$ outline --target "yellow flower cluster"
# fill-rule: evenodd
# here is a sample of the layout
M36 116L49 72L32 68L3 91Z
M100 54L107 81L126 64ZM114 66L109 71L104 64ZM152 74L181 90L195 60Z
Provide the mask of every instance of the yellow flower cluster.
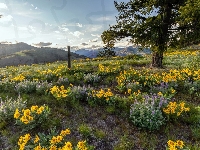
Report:
M176 112L177 116L181 116L180 115L184 110L185 112L190 110L190 109L188 106L186 109L185 104L186 103L182 102L178 104L175 102L169 102L169 103L166 108L163 108L163 112L165 112L167 114L175 114Z
M73 68L74 66L76 70L77 70L85 67L84 66L82 63L76 63L78 64L74 64Z
M163 55L168 56L175 56L179 55L186 56L192 56L190 55L195 56L200 52L197 50L195 51L180 51L168 52Z
M20 136L19 140L18 141L19 150L24 150L25 146L30 139L31 138L30 134L25 134L24 136Z
M56 145L57 144L63 141L64 137L72 132L68 129L64 129L66 130L63 130L59 133L61 134L57 136L53 136L51 140L50 141L51 147L53 147L57 148ZM67 149L68 150L68 149L71 150L72 150L72 144L69 142L65 142L65 144L62 149L61 147L60 150L64 150Z
M159 96L163 96L162 92L158 92L157 95Z
M48 65L48 69L46 70L40 70L42 69L39 70L38 68L37 72L41 75L45 76L48 75L52 75L59 76L63 73L62 72L68 67L62 64L57 66L50 69L49 66L53 64L46 64Z
M107 67L101 64L99 64L98 69L99 67L99 72L104 73L112 73L118 70L120 68L114 67L107 66L109 67Z
M63 85L59 87L57 86L53 86L50 90L51 94L58 100L62 98L68 97L67 96L68 90L65 89Z
M86 144L85 146L86 141L79 141L77 145L78 149L81 150L87 150Z
M20 74L20 75L17 76L11 79L11 81L20 81L20 82L24 80L26 78L24 76Z
M184 145L183 141L179 140L175 141L177 142L170 140L167 142L169 149L170 150L179 150L176 148L181 148L182 149Z
M118 86L122 87L131 82L133 83L140 80L144 81L144 85L150 83L152 87L152 84L158 84L162 82L168 83L171 82L183 81L188 79L189 78L193 80L200 80L200 69L196 70L194 70L187 68L179 70L175 69L171 69L169 72L155 73L149 71L151 70L148 69L144 70L137 70L133 68L131 68L127 71L121 71L119 76L116 77L116 78L118 85ZM174 92L176 91L171 91Z
M73 150L72 143L68 141L66 142L64 142L64 138L65 136L70 134L72 132L68 129L64 129L66 130L62 130L58 136L53 136L49 142L50 142L50 146L46 147L47 146L41 146L40 139L37 134L33 140L35 141L32 143L36 144L34 146L34 150ZM20 137L18 141L18 145L20 146L20 150L24 150L26 145L27 145L28 141L32 139L31 138L30 134L26 134L26 135ZM88 149L86 145L86 141L79 141L77 145L78 150L86 150Z
M43 106L39 107L37 105L33 106L32 105L31 109L23 109L21 114L20 112L17 108L15 111L14 116L15 119L18 119L25 124L27 124L31 122L33 120L34 120L33 114L35 114L35 113L39 115L40 114L45 110L45 107Z
M139 96L141 93L141 91L139 89L138 91L133 93L135 96Z
M107 91L106 91L102 89L99 91L97 91L93 90L92 92L92 96L95 97L100 98L104 98L102 97L106 98L107 102L110 98L111 96L112 98L113 94L111 90L112 89L107 89Z

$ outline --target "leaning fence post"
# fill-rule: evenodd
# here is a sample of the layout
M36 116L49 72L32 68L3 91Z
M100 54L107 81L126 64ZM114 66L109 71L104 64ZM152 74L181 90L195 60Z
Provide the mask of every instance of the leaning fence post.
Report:
M70 51L70 46L66 46L68 47L68 68L71 68L71 65L70 54L71 56Z

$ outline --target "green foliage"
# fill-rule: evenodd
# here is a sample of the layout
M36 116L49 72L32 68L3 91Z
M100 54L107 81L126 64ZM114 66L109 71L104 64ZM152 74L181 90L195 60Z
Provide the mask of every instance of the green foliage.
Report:
M109 58L107 57L112 57L116 56L116 51L115 53L114 48L104 47L103 50L100 50L97 55L97 57L104 57Z
M78 127L78 131L86 138L89 137L92 133L92 129L86 124L82 124Z
M10 82L8 79L4 79L6 80L0 81L0 90L3 92L8 92L12 91L15 85L15 83L14 82Z
M117 1L114 1L114 4L119 14L116 18L117 24L112 26L107 30L102 33L102 41L107 44L106 46L113 49L116 40L120 40L124 38L129 37L131 42L142 47L147 47L154 51L154 54L152 58L152 65L156 67L162 67L163 52L167 50L167 47L184 47L189 44L198 43L200 42L200 24L199 17L200 8L198 7L200 2L197 0L192 1L190 0L173 1L167 2L169 1L153 0L149 1L145 0L141 2L140 0L134 0L136 1L122 2L118 3Z
M32 129L28 129L30 132L32 142L36 133L41 138L41 142L46 140L48 145L53 136L58 136L58 132L50 134L48 130L55 126L59 132L64 127L69 126L76 130L70 136L70 142L74 145L78 139L85 136L89 139L89 142L95 145L98 150L100 145L106 149L165 149L166 142L170 136L173 140L177 137L182 137L187 140L185 144L193 148L198 148L199 138L198 131L200 118L198 104L199 106L199 76L200 66L198 65L199 51L183 51L177 51L169 53L165 53L167 68L163 69L148 68L142 65L143 67L137 64L147 64L146 59L152 55L140 57L135 56L125 57L100 58L81 60L73 63L73 67L70 70L65 68L66 62L57 62L50 64L41 64L30 66L24 66L0 68L0 95L3 99L0 107L4 108L6 101L6 97L16 97L15 85L20 85L26 87L20 93L23 100L27 99L27 104L23 107L18 106L11 109L10 114L3 112L0 117L0 127L1 131L0 144L0 149L17 149L17 142L23 130L21 129L32 128L30 123L17 126L14 122L13 116L17 107L22 117L23 114L22 110L27 111L25 108L31 108L32 105L40 105L47 104L51 109L51 114L44 117L46 121L42 121L36 122L37 126ZM177 117L177 113L172 114L176 117L176 122L172 121L165 123L163 107L168 105L173 95L173 102L183 100L191 111L183 112ZM69 87L69 90L62 100L56 100L50 93L50 89L55 86L61 87L63 85L60 95L65 94L64 90ZM36 90L31 91L26 85L26 81L36 82ZM52 81L46 82L46 76L49 72L57 76ZM79 124L88 126L82 129L82 134L79 130ZM9 103L9 107L15 105L14 100ZM163 130L153 132L148 130L155 130L160 129L161 125ZM95 107L88 106L87 103L95 105ZM99 119L103 120L103 124L99 124ZM124 133L127 134L126 138L122 137ZM138 130L138 128L143 128L147 130ZM152 125L148 118L153 120ZM166 135L165 129L169 130ZM100 81L96 82L100 76ZM118 89L121 85L122 90ZM127 121L130 116L130 122ZM180 110L180 106L176 107ZM145 131L146 134L141 134Z
M106 134L103 130L99 129L95 129L94 134L97 138L102 139L106 138Z
M39 95L44 95L42 94L47 95L48 92L52 87L53 86L52 83L48 83L47 81L40 81L42 82L38 82L38 84L36 86L36 93Z
M8 97L4 100L3 101L0 97L1 101L0 99L0 122L5 123L9 121L9 120L13 120L13 115L15 111L17 108L22 109L23 109L27 106L26 105L27 102L23 100L20 96L20 94L17 99L11 98L13 97L9 98Z
M17 93L25 93L29 94L35 92L36 90L36 85L39 83L37 81L33 81L25 80L21 82L20 82L15 85L15 89Z
M163 125L165 124L165 120L163 114L162 116L162 111L159 110L161 109L155 108L151 108L151 105L149 104L145 104L141 103L143 104L136 104L132 105L131 110L130 118L132 123L137 126L142 128L146 128L150 130L154 130L158 129Z
M195 96L200 97L200 82L198 79L197 81L190 82L186 82L184 83L185 91L186 89L193 98Z
M186 112L185 113L183 116L180 116L179 121L182 122L192 125L196 126L200 126L200 108L199 106L195 106L195 105L191 103L187 103L187 105L190 109L190 111Z
M166 120L164 116L163 115L161 108L165 104L167 103L167 100L162 97L154 95L146 95L144 101L140 102L137 102L137 101L132 104L130 110L130 119L133 124L141 128L145 128L151 130L158 130L161 126L165 124Z
M84 82L88 84L94 85L95 83L99 83L101 78L101 77L97 75L99 74L97 74L87 73L89 74L84 74Z
M69 103L72 104L73 107L75 104L81 102L79 101L86 102L87 96L88 96L88 92L91 90L90 87L82 86L84 87L78 86L72 86L71 89L68 94L67 98Z
M114 146L114 150L129 150L133 149L134 145L134 142L131 142L126 134L124 135L120 138L120 140L118 144Z
M180 14L179 17L178 24L184 29L179 32L180 38L180 40L179 40L182 45L183 43L183 46L186 46L194 44L199 44L200 42L200 36L199 38L200 30L199 32L200 26L200 20L199 18L200 14L200 10L199 6L200 4L200 0L185 0L184 3L185 1L184 5L180 6L179 13Z
M15 120L16 118L16 125L18 125L22 130L22 132L27 131L34 130L32 129L37 129L39 127L41 128L49 118L48 117L50 113L50 111L49 107L44 105L39 107L36 105L33 106L32 105L30 109L21 109L23 110L16 108L14 115Z
M102 51L101 49L98 53L97 57L107 57L107 58L109 57L116 56L116 54L114 50L113 52L114 48L114 45L115 41L114 36L115 38L115 33L112 31L104 31L101 36L102 40L105 45Z
M100 105L115 105L115 97L111 90L112 89L107 88L109 89L92 90L92 91L88 93L87 101L89 105L93 106L97 105L95 106Z

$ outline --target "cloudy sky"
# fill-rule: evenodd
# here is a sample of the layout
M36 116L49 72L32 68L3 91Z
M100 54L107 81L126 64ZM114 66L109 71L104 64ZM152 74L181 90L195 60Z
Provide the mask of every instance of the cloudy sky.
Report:
M108 29L110 25L116 24L116 17L118 13L114 5L114 0L0 0L0 14L4 15L0 20L0 42L6 41L14 43L19 42L25 42L29 44L48 45L48 43L52 43L51 46L60 48L68 46L74 47L85 48L97 48L103 45L100 36L103 31ZM128 43L123 41L115 46L124 46ZM126 2L129 0L116 0L119 2L123 1Z

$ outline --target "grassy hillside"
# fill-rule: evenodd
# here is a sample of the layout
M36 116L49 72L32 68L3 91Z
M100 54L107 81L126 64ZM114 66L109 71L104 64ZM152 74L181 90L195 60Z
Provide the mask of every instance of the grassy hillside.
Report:
M44 47L40 48L34 47L29 45L25 43L18 43L16 44L0 44L0 67L10 66L27 65L42 63L48 63L58 61L63 61L68 60L68 52L60 49ZM86 58L85 56L81 56L72 52L71 53L71 58L72 60L77 59Z
M114 57L110 59L97 58L91 59L74 60L70 69L67 68L67 63L62 61L51 63L22 66L0 68L0 95L1 99L0 112L0 149L21 149L39 149L43 147L45 149L82 149L111 150L147 150L186 149L196 150L200 149L200 60L200 51L186 51L170 52L165 54L164 59L164 69L148 68L151 61L151 55L139 56L135 55L131 55L124 57Z

